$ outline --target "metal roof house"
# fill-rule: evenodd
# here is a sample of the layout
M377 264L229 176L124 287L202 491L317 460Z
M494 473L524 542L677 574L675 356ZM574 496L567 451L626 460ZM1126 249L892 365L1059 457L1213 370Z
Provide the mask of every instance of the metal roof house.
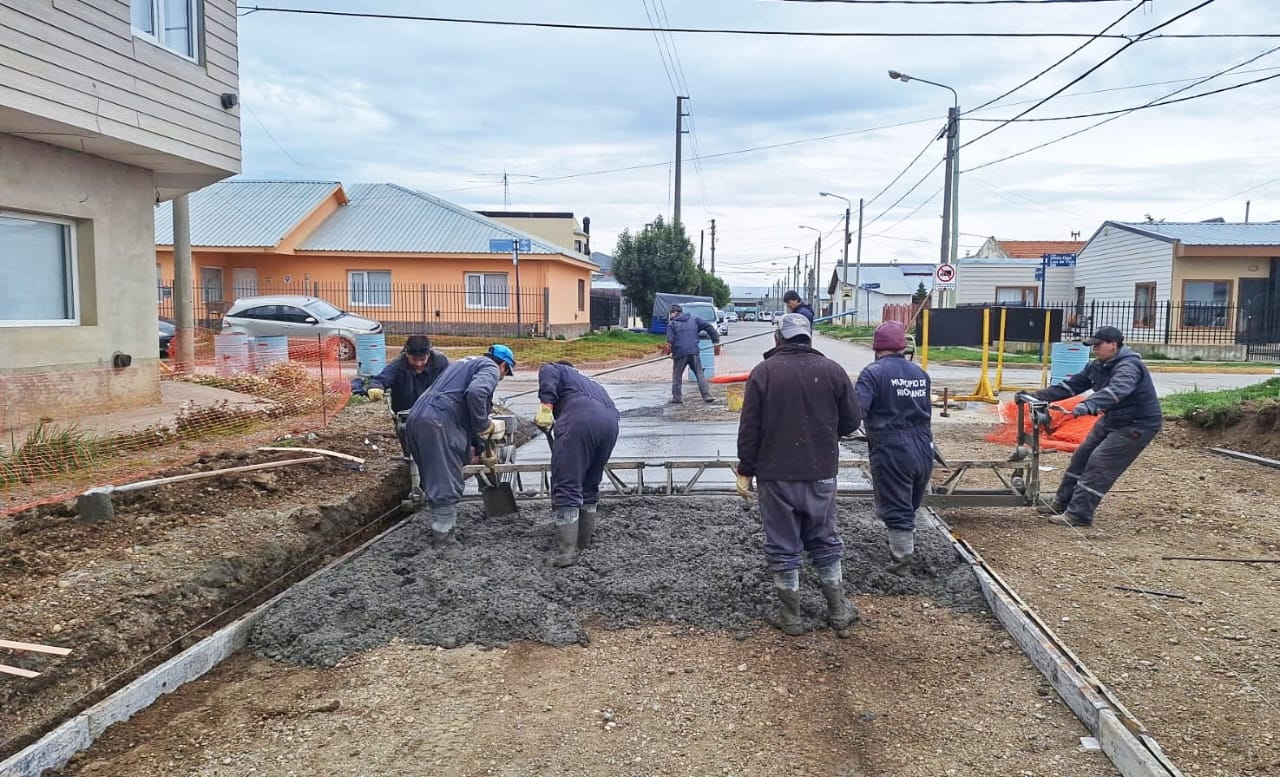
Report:
M160 399L160 363L154 314L154 246L150 217L156 202L181 195L237 173L241 167L237 26L234 0L169 0L21 2L0 0L4 56L0 56L0 303L0 428L91 406L102 411L150 404Z
M956 304L960 306L990 304L1031 306L1073 300L1072 270L1063 264L1046 263L1042 273L1042 259L1046 256L1073 256L1086 244L1081 241L1003 240L990 236L974 254L956 259Z
M859 324L877 325L883 321L884 306L910 303L922 285L927 292L933 287L933 264L863 263L860 268L856 265L837 265L828 287L828 292L831 296L834 314L843 314L857 309L857 315L838 319L839 323L850 325Z
M577 335L588 330L591 274L597 267L585 257L470 210L422 192L389 183L348 185L333 181L268 181L231 179L191 195L191 246L198 271L197 317L214 327L233 299L260 294L306 294L322 297L340 308L381 321L392 333ZM162 204L155 212L156 269L162 312L165 304L165 283L172 273L172 233L169 206Z

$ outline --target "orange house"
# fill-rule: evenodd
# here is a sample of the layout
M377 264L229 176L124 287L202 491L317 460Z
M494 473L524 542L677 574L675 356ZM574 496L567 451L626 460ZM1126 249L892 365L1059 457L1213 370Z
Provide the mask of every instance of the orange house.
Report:
M340 182L231 180L218 183L190 195L191 235L197 321L214 329L235 298L271 294L318 296L345 310L381 321L389 333L576 336L590 330L590 275L598 266L572 251L427 194L392 184L355 184L345 188ZM171 205L165 202L156 208L157 284L161 317L171 308L171 280L173 276L173 231ZM513 241L520 249L518 257L509 249Z

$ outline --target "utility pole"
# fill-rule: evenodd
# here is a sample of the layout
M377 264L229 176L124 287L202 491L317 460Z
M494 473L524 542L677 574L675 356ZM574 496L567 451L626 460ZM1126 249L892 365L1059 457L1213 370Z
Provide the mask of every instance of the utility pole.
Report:
M856 254L855 287L854 291L855 309L858 309L857 294L860 287L860 276L861 254L863 227L863 198L859 199L859 223Z
M811 302L818 293L819 310L821 310L821 303L815 281L820 272L821 263L822 235L818 234L814 268L813 274L809 283L809 294L806 299Z
M683 127L683 118L688 115L684 110L684 102L688 100L688 96L676 96L676 138L674 176L673 217L673 224L677 225L681 224L681 186L682 164L682 136L686 132Z
M194 316L194 277L192 253L190 239L190 221L188 196L184 194L175 198L172 203L174 242L174 266L173 299L177 347L176 354L178 371L186 372L194 370L195 339Z
M703 254L703 250L705 237L705 230L700 230L699 257L699 268L700 270L704 268Z
M716 222L714 218L710 220L711 243L710 246L710 274L715 275L716 234Z
M948 120L945 132L947 142L946 151L942 234L940 264L954 264L958 247L958 175L959 171L958 156L958 128L959 110L958 105L948 109ZM949 292L945 290L940 293L939 305L944 308L951 307Z

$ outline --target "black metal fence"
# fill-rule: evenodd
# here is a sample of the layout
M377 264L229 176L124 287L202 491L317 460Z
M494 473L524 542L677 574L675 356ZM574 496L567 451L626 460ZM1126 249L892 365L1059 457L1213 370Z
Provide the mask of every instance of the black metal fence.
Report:
M431 284L352 285L312 282L301 284L258 284L252 288L238 289L235 295L227 295L221 288L197 283L192 290L197 327L220 330L223 317L235 300L225 297L266 296L306 296L317 297L346 312L379 321L388 334L407 334L550 337L556 333L550 318L550 290L543 287L521 287L518 294L505 284L505 275L476 274L466 286ZM159 318L173 320L173 282L161 282L156 292ZM589 315L585 310L580 318L584 323Z
M1049 307L1064 310L1063 339L1078 339L1103 326L1111 326L1120 330L1128 341L1152 343L1198 345L1243 345L1280 343L1280 305L1233 305L1221 303L1179 302L1165 301L1146 304L1092 301L1081 304L1073 301L1049 303Z

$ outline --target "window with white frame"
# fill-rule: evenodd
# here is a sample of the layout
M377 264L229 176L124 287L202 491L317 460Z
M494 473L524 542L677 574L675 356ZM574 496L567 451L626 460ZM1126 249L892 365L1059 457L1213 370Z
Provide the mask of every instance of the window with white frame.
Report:
M467 273L466 278L466 307L470 309L507 309L509 305L508 285L507 281L508 277L506 273Z
M349 305L353 307L359 306L374 307L391 307L391 271L348 271Z
M15 326L62 325L78 323L77 289L75 273L74 224L70 221L48 217L0 212L0 325Z
M165 48L189 59L196 60L198 52L198 34L200 11L200 0L130 0L132 29L138 34L150 39Z

